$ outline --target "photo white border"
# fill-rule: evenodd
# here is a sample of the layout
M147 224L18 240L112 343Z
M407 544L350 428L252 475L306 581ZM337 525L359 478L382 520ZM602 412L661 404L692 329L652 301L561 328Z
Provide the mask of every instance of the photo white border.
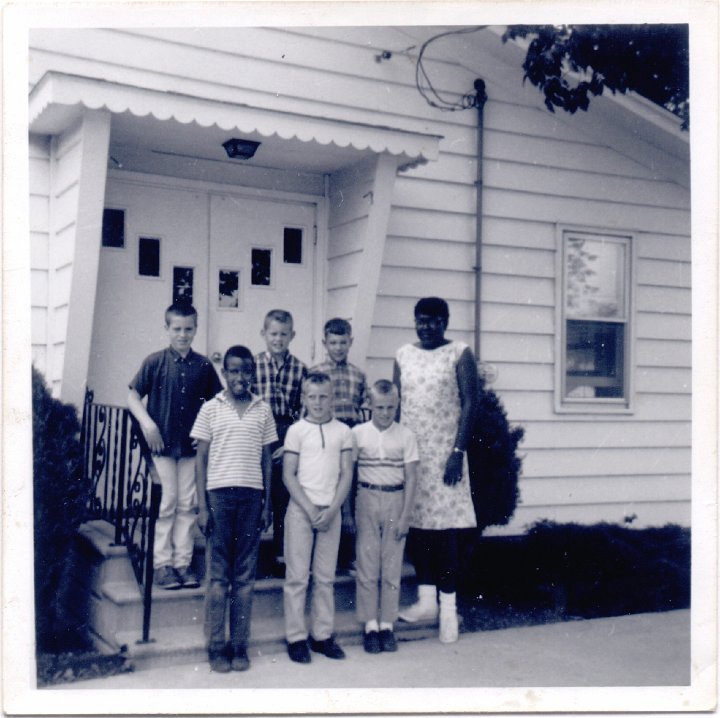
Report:
M698 0L675 4L637 0L631 2L511 2L478 1L463 2L327 2L200 2L26 3L3 7L3 255L2 259L3 363L2 391L3 413L3 708L12 714L178 714L237 713L241 705L244 713L435 713L608 711L655 712L712 710L717 680L717 450L718 424L718 200L717 3ZM685 687L637 688L547 688L339 690L292 690L288 696L270 702L262 690L202 691L70 691L36 690L34 672L32 586L32 453L29 368L30 322L27 137L27 34L30 27L294 25L405 25L537 24L558 21L567 22L691 22L692 151L693 443L692 685Z

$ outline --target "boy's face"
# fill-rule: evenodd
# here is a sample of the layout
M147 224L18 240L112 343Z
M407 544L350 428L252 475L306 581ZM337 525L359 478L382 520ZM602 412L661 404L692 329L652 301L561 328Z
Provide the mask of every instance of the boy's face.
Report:
M177 351L181 356L185 356L189 351L197 329L195 316L180 316L171 314L166 324L166 331L168 335L171 347Z
M250 388L254 379L254 362L250 359L231 356L227 357L225 366L222 371L227 383L228 388L232 394L237 399L246 399L250 397Z
M383 430L388 429L395 419L399 402L398 394L396 390L386 394L381 394L374 391L370 393L371 398L370 403L372 414L372 421L376 428Z
M349 351L352 344L352 336L329 333L324 338L323 343L329 356L334 362L339 363L346 361L348 356Z
M291 323L284 323L273 319L269 321L265 327L261 330L261 334L265 339L268 351L274 355L281 356L285 354L295 334Z
M323 423L332 419L332 411L330 383L326 382L319 384L306 382L303 389L302 397L304 406L310 419L318 423Z

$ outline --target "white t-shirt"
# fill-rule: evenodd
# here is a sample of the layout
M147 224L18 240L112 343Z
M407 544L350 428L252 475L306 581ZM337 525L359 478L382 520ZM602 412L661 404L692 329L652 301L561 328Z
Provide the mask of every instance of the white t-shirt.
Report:
M317 506L327 506L331 504L335 495L340 475L340 461L341 453L346 451L351 452L353 448L352 432L349 427L334 418L323 424L313 423L304 418L289 427L284 444L284 451L299 455L297 475L299 483L312 503Z
M385 430L379 430L372 421L355 426L352 430L356 444L355 457L358 463L358 480L369 484L390 486L404 484L404 468L405 464L419 461L417 442L414 433L406 427L394 422Z
M192 438L210 442L207 473L207 490L230 487L263 488L262 463L262 447L277 440L276 426L269 405L254 394L241 419L224 391L202 405L190 434Z

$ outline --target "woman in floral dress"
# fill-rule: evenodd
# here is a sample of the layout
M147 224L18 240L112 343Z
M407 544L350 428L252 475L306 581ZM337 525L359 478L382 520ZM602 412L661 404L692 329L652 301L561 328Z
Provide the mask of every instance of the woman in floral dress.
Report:
M409 622L432 619L438 616L438 593L439 589L440 641L448 643L458 639L458 621L456 609L456 589L458 565L458 529L476 527L476 521L471 494L465 450L470 439L477 400L477 369L473 353L466 344L444 338L449 318L448 304L441 298L429 297L420 300L415 307L415 326L419 342L404 345L397 351L394 369L394 381L401 394L401 422L416 433L420 456L420 468L410 529L415 550L414 562L418 584L418 602L401 612L400 619Z

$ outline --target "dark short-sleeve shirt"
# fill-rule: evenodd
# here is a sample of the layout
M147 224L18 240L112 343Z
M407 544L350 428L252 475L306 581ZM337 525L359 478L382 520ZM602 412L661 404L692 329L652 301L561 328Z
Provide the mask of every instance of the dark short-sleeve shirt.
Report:
M142 397L147 396L147 411L160 430L165 447L161 455L178 458L194 456L194 452L190 432L199 410L204 401L209 400L223 389L214 367L206 357L191 350L184 358L171 347L147 356L138 372L128 386Z

